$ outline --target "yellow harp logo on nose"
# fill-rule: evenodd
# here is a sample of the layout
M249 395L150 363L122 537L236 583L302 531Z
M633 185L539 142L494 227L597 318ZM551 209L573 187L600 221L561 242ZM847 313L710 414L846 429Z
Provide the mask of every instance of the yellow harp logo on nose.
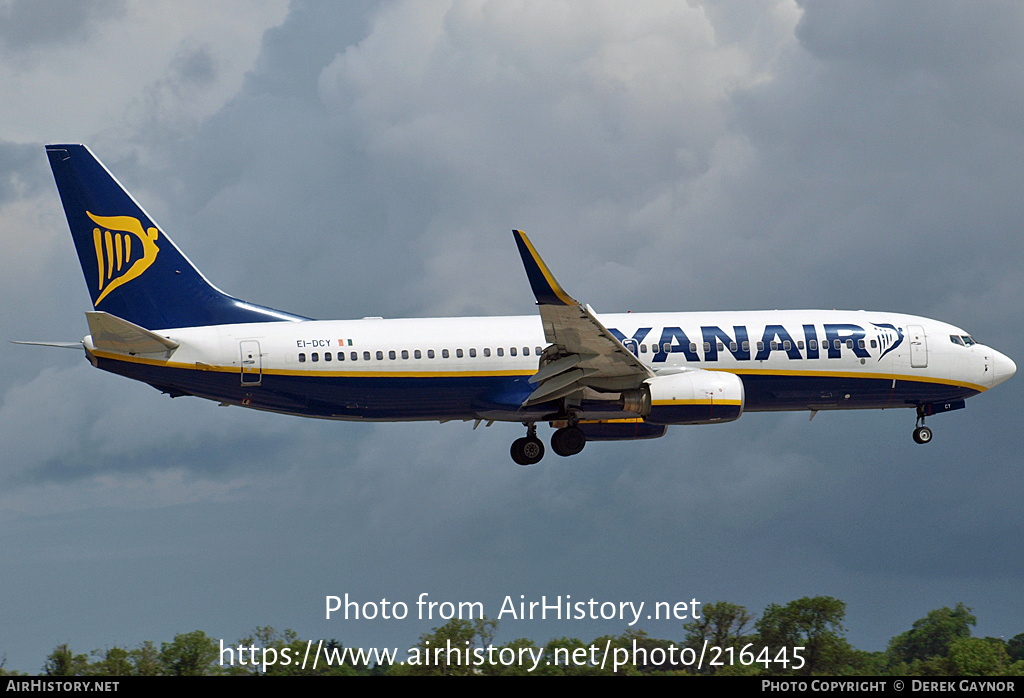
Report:
M101 293L95 301L96 306L113 290L140 276L155 260L159 250L156 244L158 231L154 226L145 230L138 219L127 216L98 216L86 211L89 218L100 227L94 228L93 236L98 266L98 289Z

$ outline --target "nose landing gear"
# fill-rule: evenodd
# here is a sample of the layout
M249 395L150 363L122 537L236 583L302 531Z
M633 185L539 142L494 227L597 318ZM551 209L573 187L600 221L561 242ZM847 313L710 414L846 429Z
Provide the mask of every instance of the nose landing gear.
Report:
M925 415L925 410L923 405L917 405L917 414L916 427L913 432L913 438L916 443L921 444L929 443L932 439L932 433L931 429L924 425Z

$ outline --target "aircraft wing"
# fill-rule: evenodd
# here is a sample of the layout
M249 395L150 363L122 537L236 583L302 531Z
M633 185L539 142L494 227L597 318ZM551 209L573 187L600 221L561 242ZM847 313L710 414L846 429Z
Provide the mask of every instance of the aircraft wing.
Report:
M525 234L514 229L514 236L539 308L546 340L556 348L546 350L540 370L528 380L537 386L522 406L528 406L566 396L586 388L602 391L619 391L637 387L654 374L613 335L597 318L589 306L584 306L567 294L553 276Z

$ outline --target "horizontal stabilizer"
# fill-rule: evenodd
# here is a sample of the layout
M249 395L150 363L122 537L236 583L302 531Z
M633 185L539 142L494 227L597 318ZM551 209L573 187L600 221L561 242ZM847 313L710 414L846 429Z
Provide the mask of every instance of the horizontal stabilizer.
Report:
M179 346L177 342L147 330L123 319L102 311L90 311L86 313L93 344L97 349L135 355L142 354L171 353Z
M73 349L82 349L82 341L72 342L53 342L31 341L25 341L11 340L11 343L25 345L42 346Z

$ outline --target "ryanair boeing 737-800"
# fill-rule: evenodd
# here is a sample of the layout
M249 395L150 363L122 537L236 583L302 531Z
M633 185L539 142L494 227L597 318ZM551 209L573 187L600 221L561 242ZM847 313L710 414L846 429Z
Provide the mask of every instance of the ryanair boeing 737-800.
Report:
M513 231L540 312L538 316L319 321L234 299L211 284L84 145L50 145L46 149L95 310L86 312L90 333L80 344L95 367L150 384L173 397L192 395L232 405L302 416L343 420L460 420L520 422L528 432L512 444L511 457L521 465L536 464L545 454L535 426L545 421L555 429L549 444L559 456L577 455L588 441L643 439L663 436L669 426L729 422L746 411L805 410L915 408L918 417L913 439L922 444L932 439L924 417L964 407L965 400L1012 377L1015 362L951 325L921 317L885 312L804 310L783 311L598 314L565 293L524 233Z

